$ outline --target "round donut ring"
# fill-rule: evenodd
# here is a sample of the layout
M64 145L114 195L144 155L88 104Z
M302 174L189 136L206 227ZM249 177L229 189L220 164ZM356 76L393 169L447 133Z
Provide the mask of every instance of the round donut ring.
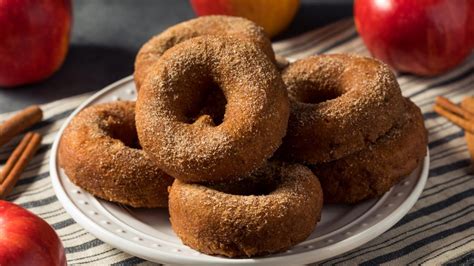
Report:
M406 98L405 112L395 127L391 129L388 133L364 150L335 161L314 166L312 170L319 178L323 187L325 203L356 203L363 200L381 196L397 183L405 176L411 173L419 164L426 154L427 134L424 124L423 117L418 107Z
M59 162L72 182L95 196L111 201L129 205L133 207L167 207L168 197L167 187L173 182L173 178L165 174L139 147L135 126L135 102L115 102L92 106L83 110L72 120L63 133L59 147Z
M296 244L303 241L311 234L320 218L323 200L322 191L318 180L307 167L297 164L290 165L275 163L270 163L252 175L255 181L241 180L247 184L235 184L219 185L219 188L207 187L203 185L186 183L176 180L170 189L169 209L172 228L186 245L201 252L212 255L221 255L229 257L258 256L283 251Z
M244 18L228 16L203 16L183 22L169 28L160 34L155 36L142 46L136 57L135 64L135 70L134 77L137 90L139 90L145 78L149 67L168 49L181 42L198 36L209 35L216 35L218 36L229 35L237 38L255 43L268 57L272 62L276 63L275 55L269 39L262 28L253 22Z
M237 176L244 176L263 165L279 146L286 131L289 113L289 104L286 90L277 69L267 58L258 47L249 42L243 42L231 37L201 36L181 43L168 50L150 69L149 78L143 85L138 96L136 113L137 129L141 145L156 161L160 168L172 176L186 182L230 181ZM210 114L197 115L202 105L202 99L210 87L219 87L227 101L223 120L219 124Z
M287 135L284 139L279 155L288 160L313 164L335 160L361 150L367 146L389 130L400 116L403 110L403 98L398 84L393 74L385 64L371 58L342 54L331 54L311 57L296 61L283 71L283 79L288 89L291 109Z

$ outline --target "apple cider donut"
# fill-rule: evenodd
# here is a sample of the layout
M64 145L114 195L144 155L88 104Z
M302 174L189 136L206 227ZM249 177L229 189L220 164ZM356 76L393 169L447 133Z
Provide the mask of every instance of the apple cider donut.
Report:
M307 167L297 164L285 164L272 162L259 169L249 177L240 181L245 184L220 184L215 187L186 183L176 179L170 189L169 209L172 228L186 245L201 252L212 255L221 255L229 257L247 257L263 255L283 251L300 242L304 241L313 231L320 217L323 201L323 197L321 187L317 178Z
M370 58L344 54L334 54L328 55L314 56L296 61L288 66L283 72L283 79L288 89L291 109L287 135L278 154L286 159L313 164L335 160L361 150L387 132L401 115L403 104L403 98L398 84L393 74L386 65L374 59Z
M135 70L134 77L137 89L139 90L149 68L166 50L183 41L199 36L213 35L220 36L227 35L232 36L244 41L249 41L255 43L268 57L272 62L276 63L275 59L275 55L269 39L266 35L262 27L247 19L239 17L217 15L212 16L206 16L200 17L183 22L169 28L160 34L155 36L142 46L135 60Z
M411 173L419 164L423 159L426 154L427 138L427 134L424 124L423 117L418 107L406 98L405 110L397 124L386 134L381 137L374 144L370 144L366 149L335 161L318 165L312 167L313 172L319 177L324 193L324 197L325 203L356 203L362 200L368 199L380 196L386 192L394 185L400 181L403 177Z
M111 201L129 205L133 207L167 207L167 187L172 184L173 179L162 171L157 166L140 147L135 127L135 102L114 102L112 103L100 104L89 107L83 110L69 123L62 136L59 147L59 163L73 183L95 196Z
M140 142L144 150L155 159L160 168L172 176L186 182L230 181L233 177L246 175L261 166L274 152L280 145L286 130L289 113L289 104L287 94L279 72L258 47L249 42L242 42L232 37L202 36L185 41L168 50L151 68L148 77L139 92L136 113L137 129ZM217 121L209 114L199 115L203 97L210 87L222 91L227 103L222 121Z

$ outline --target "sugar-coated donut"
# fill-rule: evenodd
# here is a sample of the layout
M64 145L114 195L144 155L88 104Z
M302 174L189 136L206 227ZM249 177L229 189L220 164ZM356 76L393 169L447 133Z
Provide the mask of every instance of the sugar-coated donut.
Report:
M168 198L167 187L172 184L173 179L162 171L158 167L139 146L135 125L135 102L115 102L95 105L83 110L72 120L63 133L60 143L58 159L60 164L72 182L95 196L111 201L137 207L167 207Z
M393 74L386 65L374 59L359 56L343 54L313 56L299 60L289 65L283 72L283 79L288 89L291 109L287 134L279 151L279 155L286 159L312 164L330 161L338 159L363 149L389 130L402 113L403 99L399 86Z
M307 167L297 164L270 163L254 173L252 180L246 179L239 181L245 183L220 185L216 187L185 183L176 179L170 190L169 209L172 228L186 245L201 252L212 255L221 255L231 257L244 257L256 256L283 251L304 240L311 234L320 218L323 200L322 191L317 178Z
M249 42L244 42L232 37L202 36L185 41L169 49L150 69L149 75L138 94L136 115L137 129L141 145L163 170L172 176L186 182L228 181L237 176L245 176L265 163L279 146L286 131L289 113L289 104L286 90L278 70L258 47ZM222 92L226 101L225 110L222 121L211 114L202 113L210 89Z
M147 70L166 50L181 42L198 36L209 35L215 35L219 36L228 35L238 38L243 41L249 41L255 43L268 57L271 61L275 62L275 56L269 39L262 28L253 22L244 18L238 17L217 15L213 16L203 16L180 23L169 28L160 34L155 36L142 46L136 57L134 77L137 89L139 90L143 81L146 77Z
M427 136L427 132L424 126L423 117L418 107L407 98L405 105L404 112L400 119L392 129L373 144L370 144L366 149L335 161L318 165L312 167L313 172L319 177L324 193L324 197L325 203L356 203L363 200L380 196L386 192L404 177L412 172L419 164L423 159L426 154Z

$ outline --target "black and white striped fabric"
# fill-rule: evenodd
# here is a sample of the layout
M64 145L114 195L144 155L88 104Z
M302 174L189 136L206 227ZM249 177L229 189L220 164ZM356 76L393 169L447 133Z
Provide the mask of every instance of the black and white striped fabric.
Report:
M322 264L352 264L359 263L365 265L388 263L397 265L408 264L441 264L454 265L474 263L474 176L462 130L435 114L432 109L435 96L442 95L458 102L465 96L474 94L474 56L471 56L467 61L451 72L435 78L423 78L410 75L399 75L398 80L405 96L409 97L422 109L429 132L429 147L431 155L431 163L428 181L422 195L411 211L391 229L374 240L341 256L322 262ZM69 114L91 94L69 98L44 105L45 120L34 128L44 136L41 148L27 168L15 189L8 199L32 211L47 221L59 234L65 247L69 264L87 264L102 265L106 264L129 265L148 262L124 253L99 240L79 226L66 212L58 201L53 191L49 176L48 164L51 144L59 128ZM274 48L278 54L294 59L302 58L313 54L347 52L368 55L366 50L354 27L352 19L347 19L291 39L275 43ZM20 137L0 149L0 164L4 164ZM7 119L12 114L2 114L0 121Z

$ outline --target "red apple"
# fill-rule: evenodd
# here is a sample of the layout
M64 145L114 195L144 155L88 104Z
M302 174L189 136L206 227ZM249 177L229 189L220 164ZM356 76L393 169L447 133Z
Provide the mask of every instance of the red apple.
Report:
M374 57L378 58L387 63L397 70L427 76L437 75L447 71L459 64L470 54L474 45L474 0L356 0L354 6L355 23L358 31L367 47Z
M299 0L280 0L276 1L272 0L190 0L192 6L195 12L198 16L213 15L226 15L243 17L253 21L263 27L265 31L270 37L274 36L282 31L290 24L298 9L300 4Z
M54 230L43 220L32 213L12 203L0 200L0 265L5 266L12 265L16 266L21 265L33 265L37 266L46 265L54 266L59 265L66 265L66 260L63 246Z
M61 65L64 59L68 49L69 39L71 24L71 4L70 0L0 0L0 87L10 87L40 81L52 75Z

